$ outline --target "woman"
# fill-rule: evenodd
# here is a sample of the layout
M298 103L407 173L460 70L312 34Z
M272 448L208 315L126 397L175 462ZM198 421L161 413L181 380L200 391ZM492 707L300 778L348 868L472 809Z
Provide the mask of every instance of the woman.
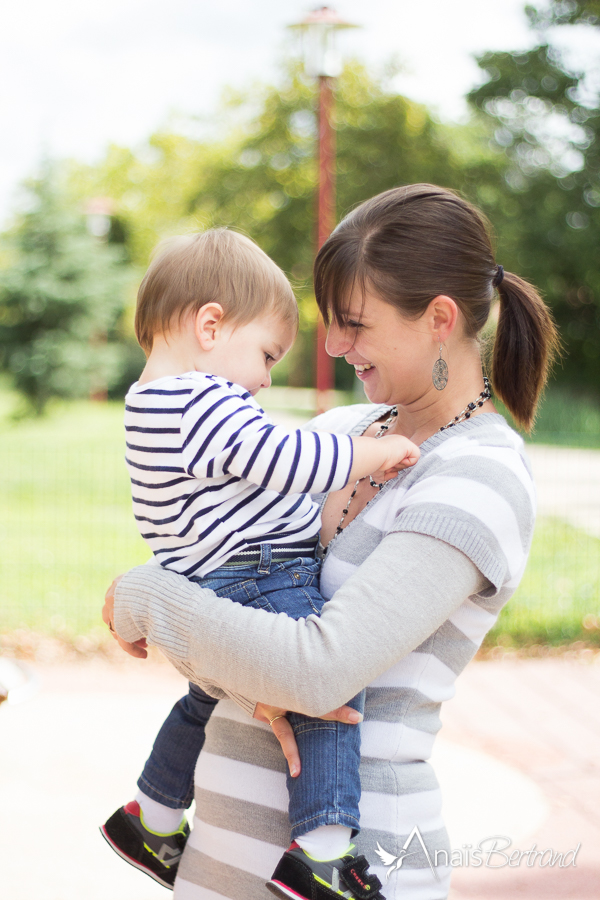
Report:
M439 787L427 760L438 728L440 703L454 694L454 680L470 659L518 583L525 566L534 520L533 486L521 439L492 408L488 381L482 376L479 339L497 289L501 303L491 371L496 391L520 425L529 429L557 340L551 317L535 289L496 265L482 215L452 192L426 184L390 190L363 204L345 218L319 252L315 266L315 296L329 328L327 351L353 365L373 406L345 407L318 417L310 427L354 434L401 433L421 445L421 461L383 486L364 480L326 498L323 510L321 591L329 599L321 617L297 621L228 603L167 571L142 566L126 575L116 589L114 623L123 641L151 639L189 679L254 697L277 708L321 716L368 686L362 738L361 832L356 840L358 850L374 862L377 846L404 863L393 871L384 888L387 899L432 900L447 897L449 878ZM229 700L218 705L197 770L196 822L175 883L177 900L208 900L218 894L236 900L265 897L264 885L288 840L284 762L269 726L250 719ZM286 723L271 707L265 716L284 737Z

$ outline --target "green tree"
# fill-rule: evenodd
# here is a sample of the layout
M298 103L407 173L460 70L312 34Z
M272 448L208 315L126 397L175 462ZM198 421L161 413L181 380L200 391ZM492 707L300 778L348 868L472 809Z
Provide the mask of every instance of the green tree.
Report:
M510 192L505 213L501 244L502 263L538 283L552 305L563 336L566 352L562 373L571 383L598 390L600 371L600 267L597 260L600 241L600 86L590 73L572 61L572 57L557 48L557 35L573 28L600 29L600 2L596 0L556 0L543 9L528 8L531 27L539 33L539 44L527 52L485 53L478 61L490 79L470 95L473 103L494 123L494 143L504 150L511 164L505 175Z
M118 326L126 301L126 288L132 274L124 263L123 250L98 241L87 232L84 217L64 207L57 170L47 167L42 177L29 183L28 210L3 238L5 264L0 271L0 360L3 369L10 373L16 387L26 399L30 409L40 414L51 397L79 397L108 388L118 381L126 364L126 352Z
M79 167L72 173L72 189L77 197L107 193L117 204L117 214L125 224L132 261L145 265L152 245L164 234L221 224L239 229L253 237L293 280L301 309L301 334L288 361L274 371L294 384L311 384L313 337L316 315L311 275L315 250L316 136L316 86L291 65L278 86L253 87L247 94L230 94L222 104L220 139L196 140L169 132L155 134L142 154L113 147L98 168ZM337 84L335 116L337 139L337 208L339 217L365 198L399 184L425 180L460 189L481 204L502 209L501 197L507 193L501 174L506 163L502 154L489 148L487 130L479 125L450 128L435 122L425 108L401 96L391 88L390 73L377 78L358 63L347 65ZM342 363L337 372L338 386L350 386L353 374Z
M234 151L217 157L211 171L204 174L191 206L201 220L234 226L248 232L293 279L301 307L301 332L285 374L291 383L304 383L312 371L316 315L311 276L316 240L315 199L317 185L316 144L316 88L293 68L282 86L265 88L260 101L260 110L246 130L239 135ZM424 180L472 192L474 182L500 181L496 169L499 159L484 146L479 134L462 128L461 135L436 123L425 108L392 91L386 78L375 78L359 63L348 64L338 82L334 118L337 148L337 210L339 218L362 200L397 185ZM354 376L341 360L336 371L337 387L351 387ZM454 139L474 148L479 140L479 152L473 152L467 166L455 151ZM241 100L256 109L257 95Z

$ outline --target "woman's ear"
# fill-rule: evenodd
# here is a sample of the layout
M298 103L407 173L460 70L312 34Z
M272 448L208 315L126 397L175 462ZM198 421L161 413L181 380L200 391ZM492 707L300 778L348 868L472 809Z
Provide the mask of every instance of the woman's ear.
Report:
M197 312L194 317L194 333L202 349L206 351L210 350L214 346L224 313L222 306L215 302L203 305Z
M455 301L451 298L445 295L438 295L429 304L426 315L430 324L431 330L436 339L444 343L453 332L457 325L459 314L459 310Z

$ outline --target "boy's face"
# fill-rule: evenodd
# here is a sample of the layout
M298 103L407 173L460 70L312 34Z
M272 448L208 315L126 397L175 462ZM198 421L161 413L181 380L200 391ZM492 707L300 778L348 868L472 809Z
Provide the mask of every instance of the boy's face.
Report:
M238 384L254 395L262 388L269 387L271 383L270 372L274 365L282 359L292 346L295 335L290 326L273 313L256 319L244 325L238 325L225 323L221 326L220 339L211 354L215 367L211 366L211 372Z

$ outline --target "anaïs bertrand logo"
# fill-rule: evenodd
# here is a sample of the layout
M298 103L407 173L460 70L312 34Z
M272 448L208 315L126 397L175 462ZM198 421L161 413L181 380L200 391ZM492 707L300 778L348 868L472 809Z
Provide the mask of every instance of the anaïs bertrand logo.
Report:
M439 877L434 867L428 850L417 825L415 826L406 840L398 856L396 856L384 850L378 842L376 851L384 866L389 867L386 877L386 883L392 872L401 868L406 858L412 855L417 851L408 852L408 848L413 840L417 838L420 844L429 866L435 879L439 881Z
M387 869L386 884L393 872L399 870L407 858L416 854L419 850L407 850L413 841L417 840L435 879L440 880L436 867L484 867L492 869L520 867L523 862L528 869L535 866L557 868L576 867L576 860L581 847L581 843L566 851L556 851L551 848L538 849L535 842L529 850L512 849L512 839L505 835L494 835L484 838L476 846L464 843L461 849L436 849L433 862L419 829L415 826L397 855L388 852L378 842L376 852L382 863Z

